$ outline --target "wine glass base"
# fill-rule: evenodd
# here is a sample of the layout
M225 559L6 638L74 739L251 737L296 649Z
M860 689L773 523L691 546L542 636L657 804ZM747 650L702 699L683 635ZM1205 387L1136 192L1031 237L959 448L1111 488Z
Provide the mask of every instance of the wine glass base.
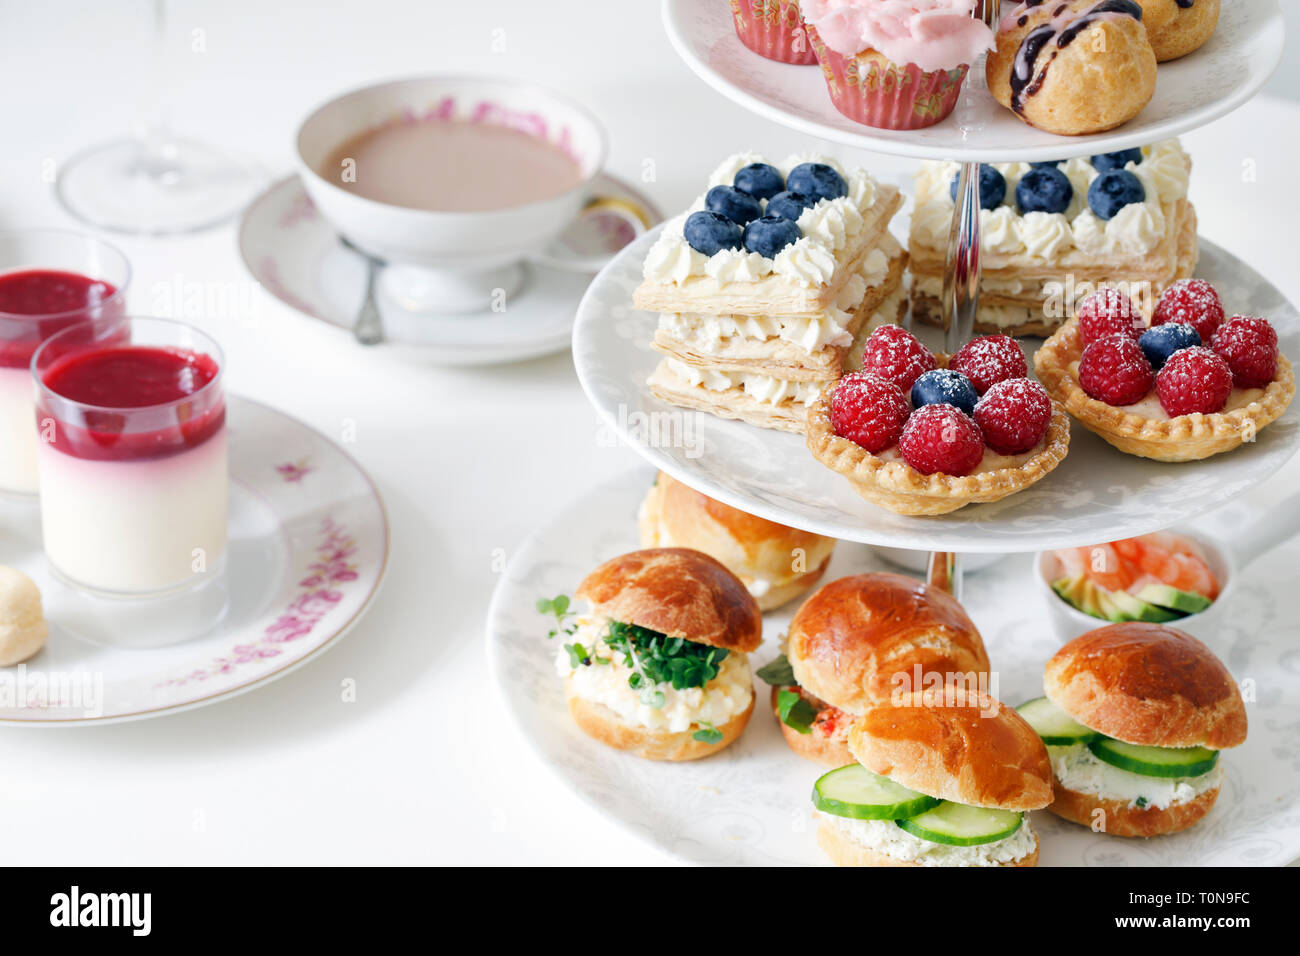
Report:
M262 179L255 171L206 144L184 139L169 139L153 148L134 138L97 145L73 157L62 167L55 187L58 198L70 213L94 227L126 234L157 235L188 233L215 227L229 220L245 206Z

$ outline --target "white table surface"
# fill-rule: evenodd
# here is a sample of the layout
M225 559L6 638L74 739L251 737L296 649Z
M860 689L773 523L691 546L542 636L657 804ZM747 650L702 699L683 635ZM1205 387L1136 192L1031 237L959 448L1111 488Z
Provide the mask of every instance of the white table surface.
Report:
M495 704L484 652L483 618L497 576L493 564L570 495L636 464L633 451L599 446L596 423L565 355L500 368L444 370L364 351L261 294L250 313L189 315L227 348L229 388L276 406L335 436L353 419L358 439L349 449L377 479L395 531L388 583L374 609L336 650L283 680L224 704L164 719L101 728L0 731L0 814L5 815L5 864L663 863L672 860L594 814L526 751ZM717 159L741 147L781 154L814 144L741 112L702 85L675 59L659 26L658 3L524 2L499 3L185 0L173 4L169 96L177 128L248 155L277 177L291 168L291 134L301 116L328 95L366 82L422 72L477 72L527 77L567 91L587 102L609 125L612 173L638 180L670 211L686 203ZM128 127L147 80L146 1L32 3L0 1L0 124L0 227L77 226L56 204L46 179L50 164ZM1279 100L1260 100L1184 140L1196 161L1192 190L1205 236L1246 258L1300 302L1296 239L1300 208L1300 108ZM167 288L248 289L231 225L199 236L162 241L118 239L136 269L129 305L138 313L162 309ZM1019 597L1027 559L1021 556L968 583L976 622ZM1274 590L1284 621L1300 616L1300 595L1283 587L1300 557L1295 541L1258 581ZM1251 496L1261 509L1297 484L1299 460ZM1299 75L1293 55L1277 84L1293 97ZM898 174L905 163L864 156L883 172ZM340 684L355 679L357 702L341 703Z

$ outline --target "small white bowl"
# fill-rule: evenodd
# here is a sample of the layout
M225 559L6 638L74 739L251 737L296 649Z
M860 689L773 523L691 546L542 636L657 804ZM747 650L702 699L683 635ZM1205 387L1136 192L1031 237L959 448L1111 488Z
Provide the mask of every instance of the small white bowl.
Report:
M296 133L296 164L311 200L330 223L358 247L381 261L423 267L438 277L426 280L445 284L445 296L457 303L488 298L497 288L510 290L519 283L521 260L547 247L568 227L591 197L592 183L603 168L607 141L602 126L586 109L564 96L528 82L504 79L428 76L367 86L332 99L311 112ZM318 171L333 151L351 137L389 122L427 117L490 123L526 130L563 150L577 161L583 179L569 191L551 198L497 210L466 212L442 212L409 208L368 199L342 188Z
M1220 594L1205 611L1168 622L1169 626L1193 635L1215 650L1219 631L1234 594L1238 564L1228 547L1212 541L1201 535L1178 531L1179 535L1192 539L1202 550L1207 562L1220 583ZM1062 567L1054 552L1045 550L1036 555L1032 572L1033 587L1040 593L1046 605L1048 618L1062 643L1113 622L1085 614L1057 595L1051 588L1051 582L1062 575Z

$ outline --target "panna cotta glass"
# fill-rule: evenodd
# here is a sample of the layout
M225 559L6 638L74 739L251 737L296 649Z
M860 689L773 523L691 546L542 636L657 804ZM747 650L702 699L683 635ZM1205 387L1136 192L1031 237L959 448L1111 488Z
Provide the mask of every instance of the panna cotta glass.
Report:
M52 567L67 583L103 595L137 598L174 593L205 584L223 572L227 541L228 468L221 350L209 336L183 323L165 319L130 317L111 326L85 325L65 329L46 340L33 356L31 371L37 382L35 423L44 549Z
M34 495L37 490L37 450L32 383L29 372L31 358L43 340L65 328L80 324L102 325L120 321L125 316L124 299L130 276L129 262L115 247L91 237L58 230L26 230L0 233L0 492L18 495Z

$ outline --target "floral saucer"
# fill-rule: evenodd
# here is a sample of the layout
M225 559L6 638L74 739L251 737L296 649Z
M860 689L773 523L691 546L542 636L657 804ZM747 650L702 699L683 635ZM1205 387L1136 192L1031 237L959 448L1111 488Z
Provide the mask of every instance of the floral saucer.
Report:
M281 677L329 648L355 624L374 598L384 576L389 546L388 523L382 503L370 478L341 448L298 421L251 400L229 395L230 463L230 536L225 573L229 605L223 620L203 638L163 648L127 649L87 643L69 633L80 596L54 578L42 554L38 508L31 503L0 500L0 562L30 574L41 589L50 635L44 648L25 663L0 669L0 724L49 726L109 723L173 713L224 700Z

